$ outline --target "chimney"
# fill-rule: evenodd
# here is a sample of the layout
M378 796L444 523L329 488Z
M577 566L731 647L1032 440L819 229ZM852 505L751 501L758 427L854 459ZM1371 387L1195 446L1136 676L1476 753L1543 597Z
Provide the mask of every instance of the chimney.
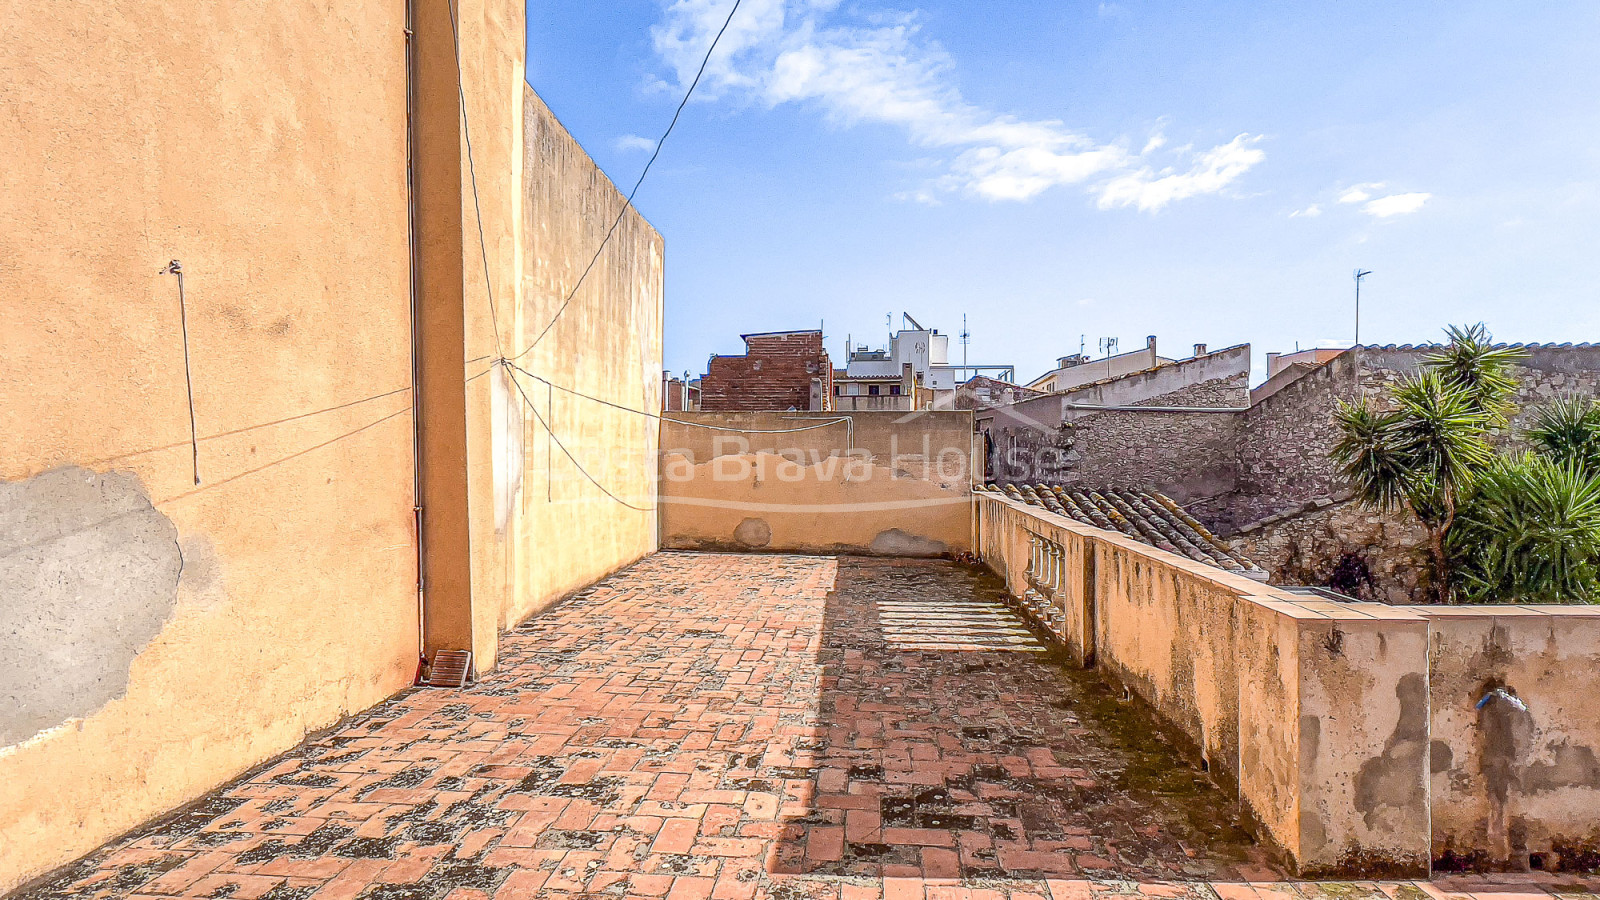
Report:
M1207 352L1207 345L1204 343L1196 343L1194 346L1193 356L1197 357L1205 355Z

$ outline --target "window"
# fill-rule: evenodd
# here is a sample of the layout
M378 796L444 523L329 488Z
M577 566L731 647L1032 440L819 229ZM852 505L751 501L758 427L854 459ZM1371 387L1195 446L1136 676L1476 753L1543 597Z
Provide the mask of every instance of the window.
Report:
M897 384L890 386L890 394L893 396L900 396L902 392L902 386Z
M842 386L836 385L834 387L834 396L842 396Z
M880 394L880 385L869 385L869 395L876 396Z

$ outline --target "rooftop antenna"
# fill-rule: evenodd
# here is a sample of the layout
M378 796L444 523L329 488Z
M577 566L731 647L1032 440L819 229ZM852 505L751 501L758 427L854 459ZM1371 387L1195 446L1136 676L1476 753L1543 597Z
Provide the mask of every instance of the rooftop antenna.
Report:
M1357 267L1354 271L1355 293L1355 344L1360 345L1359 331L1360 325L1360 288L1362 279L1373 273L1370 271L1365 271Z
M962 329L959 337L962 348L962 375L963 379L970 377L967 370L968 364L968 346L970 339L970 333L967 326L967 316L963 313Z
M1114 337L1102 337L1099 341L1099 347L1101 352L1105 355L1107 363L1107 376L1109 379L1112 375L1111 359L1118 347L1118 339Z

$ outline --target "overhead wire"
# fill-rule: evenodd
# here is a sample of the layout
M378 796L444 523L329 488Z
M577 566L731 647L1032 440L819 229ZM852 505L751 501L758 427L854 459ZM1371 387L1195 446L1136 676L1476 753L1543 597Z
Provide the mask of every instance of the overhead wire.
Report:
M485 285L492 318L492 326L497 356L503 358L504 352L499 333L499 319L490 270L470 131L470 123L464 90L458 25L454 0L447 0L449 16L452 32L458 94L474 209L484 272Z
M516 377L512 375L508 378L517 389L535 418L545 430L548 437L562 452L577 470L581 474L605 495L620 504L635 511L648 512L654 511L656 507L642 507L631 503L610 490L585 469L555 434L553 429L540 413Z
M695 76L678 106L667 128L657 142L652 154L592 258L556 312L528 347L510 358L519 359L534 349L545 337L564 313L591 272L628 211L633 208L633 201L655 161L659 156L666 140L671 134L706 70L713 53L731 23L743 0L735 0L729 13L710 45Z
M728 29L743 0L735 0L727 16L714 37L696 73L646 164L591 259L555 313L527 348L511 357L506 357L499 333L499 317L491 278L467 107L463 81L459 31L454 0L447 0L451 24L461 118L487 295L492 319L496 352L495 362L466 381L476 380L501 364L556 389L622 410L659 420L662 416L616 404L555 384L511 363L531 352L548 334L570 305L592 271L629 210L633 208L633 202L706 71L713 53ZM613 500L635 511L653 511L654 507L640 507L628 502L608 489L584 468L560 440L513 374L509 379L553 442L586 479ZM853 419L842 418L816 425L793 429L763 431L686 423L696 427L744 433L788 433L811 430L845 422L853 436Z
M562 392L612 408L658 420L670 421L682 425L710 430L752 434L788 434L818 429L841 423L853 423L852 417L844 416L833 418L819 424L790 429L752 429L713 425L686 420L672 419L643 410L636 409L597 397L560 385L555 384L517 365L509 360L504 360L503 364L533 379Z

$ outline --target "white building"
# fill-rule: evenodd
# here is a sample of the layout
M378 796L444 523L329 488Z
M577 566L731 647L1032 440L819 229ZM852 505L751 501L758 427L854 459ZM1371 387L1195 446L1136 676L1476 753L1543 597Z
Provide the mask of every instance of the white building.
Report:
M836 409L890 409L945 408L953 399L955 389L978 373L989 374L1003 381L1014 381L1014 367L1007 365L951 365L949 358L949 335L924 327L908 314L903 313L904 322L912 326L892 334L887 348L873 350L866 345L848 344L845 369L835 372ZM852 402L851 397L863 398Z

